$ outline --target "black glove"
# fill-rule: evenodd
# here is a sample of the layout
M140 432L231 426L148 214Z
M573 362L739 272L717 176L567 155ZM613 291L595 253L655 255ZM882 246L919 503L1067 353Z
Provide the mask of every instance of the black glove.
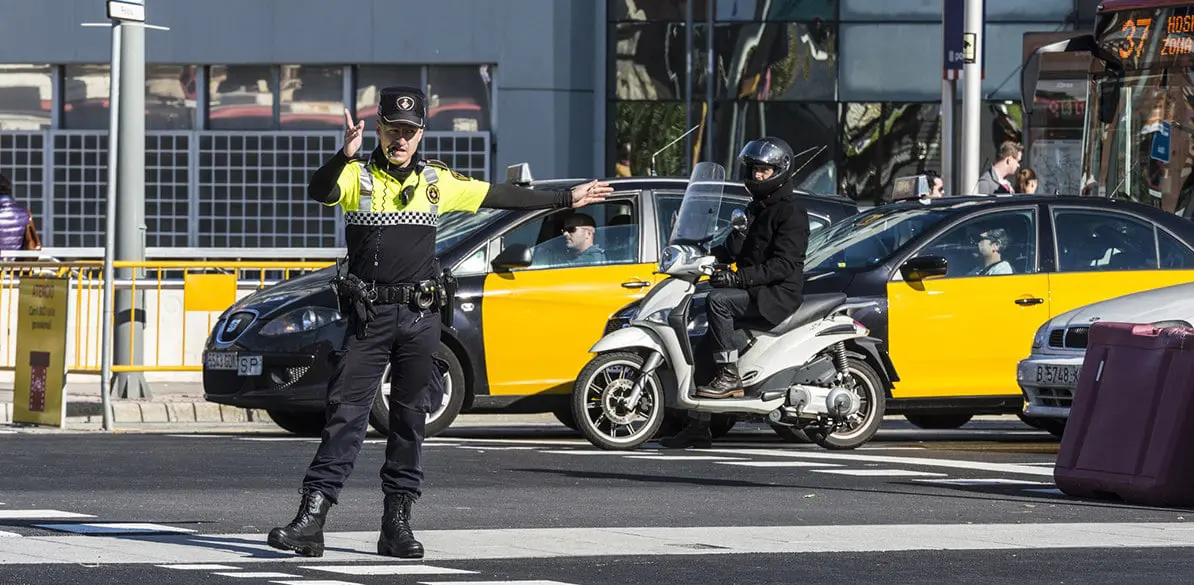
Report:
M727 268L717 268L710 277L710 284L715 288L745 288L741 275Z

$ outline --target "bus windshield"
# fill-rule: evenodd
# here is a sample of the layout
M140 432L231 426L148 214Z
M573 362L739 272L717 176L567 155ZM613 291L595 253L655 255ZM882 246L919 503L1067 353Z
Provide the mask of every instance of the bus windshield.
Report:
M1132 9L1114 11L1114 2L1107 2L1097 22L1093 40L1104 55L1119 61L1111 66L1094 59L1088 89L1090 98L1084 136L1081 193L1132 200L1190 217L1194 209L1189 202L1194 184L1190 171L1194 158L1190 154L1194 132L1194 23L1194 2L1184 4L1157 1L1153 7L1137 8L1144 2L1135 2Z

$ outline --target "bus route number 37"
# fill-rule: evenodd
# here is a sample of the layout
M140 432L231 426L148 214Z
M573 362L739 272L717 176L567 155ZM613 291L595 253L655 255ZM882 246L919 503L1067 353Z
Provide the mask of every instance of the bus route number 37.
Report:
M225 352L209 351L204 354L204 367L213 370L235 370L239 376L257 376L262 373L263 365L262 355L241 355L234 352Z

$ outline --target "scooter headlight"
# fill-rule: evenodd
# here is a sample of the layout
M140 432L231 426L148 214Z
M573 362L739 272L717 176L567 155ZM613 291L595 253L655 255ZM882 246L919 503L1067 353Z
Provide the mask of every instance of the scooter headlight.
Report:
M666 272L682 257L683 253L677 246L667 246L662 250L658 266L659 273Z

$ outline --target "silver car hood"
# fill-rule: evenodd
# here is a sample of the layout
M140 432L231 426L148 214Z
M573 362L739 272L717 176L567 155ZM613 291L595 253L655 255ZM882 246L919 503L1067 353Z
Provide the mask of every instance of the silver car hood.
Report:
M1194 283L1185 283L1130 294L1086 305L1056 316L1051 322L1051 327L1089 325L1095 321L1114 322L1149 323L1168 320L1183 320L1194 324Z

